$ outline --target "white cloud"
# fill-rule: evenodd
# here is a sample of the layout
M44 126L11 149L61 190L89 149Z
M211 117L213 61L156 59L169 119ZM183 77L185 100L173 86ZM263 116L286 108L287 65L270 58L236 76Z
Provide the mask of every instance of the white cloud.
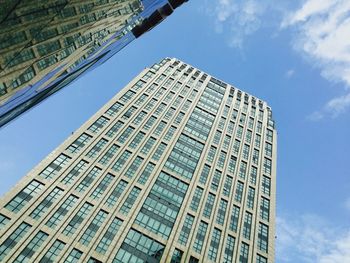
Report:
M285 77L289 79L290 78L295 74L295 70L294 69L290 69L285 73Z
M346 89L350 89L350 1L346 0L306 0L302 6L297 10L288 14L282 23L282 28L290 28L295 31L294 40L294 48L304 56L308 61L321 70L321 75L332 82L343 83ZM341 113L345 112L350 106L350 93L332 99L317 113L323 116L329 115L332 117L336 117Z
M247 0L217 0L215 1L210 1L209 4L207 0L207 13L214 17L215 23L215 28L218 33L226 32L224 33L228 35L228 44L233 47L242 49L245 37L252 34L258 30L261 26L262 22L261 18L264 13L269 5L269 1Z
M350 262L350 229L339 229L335 226L327 222L323 219L314 215L300 215L291 219L291 217L277 217L277 224L276 257L276 262L296 262L325 263L339 263Z

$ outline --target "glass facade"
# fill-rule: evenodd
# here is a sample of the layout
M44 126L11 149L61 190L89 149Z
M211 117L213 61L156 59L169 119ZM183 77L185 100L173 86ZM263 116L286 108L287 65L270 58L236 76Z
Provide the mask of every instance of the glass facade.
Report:
M62 259L66 262L263 262L274 262L275 170L276 131L272 125L270 110L265 103L178 60L167 58L143 71L93 117L27 176L1 200L0 215L0 256L4 262L12 259L18 262L52 262ZM259 151L259 155L254 154L254 150ZM253 106L260 110L252 111ZM257 135L260 143L256 145Z
M161 22L186 0L92 0L78 1L56 0L20 1L5 0L1 2L0 11L0 103L0 127L73 81L81 75L103 63L131 42ZM117 104L109 110L110 117L119 109ZM126 113L126 117L131 113Z

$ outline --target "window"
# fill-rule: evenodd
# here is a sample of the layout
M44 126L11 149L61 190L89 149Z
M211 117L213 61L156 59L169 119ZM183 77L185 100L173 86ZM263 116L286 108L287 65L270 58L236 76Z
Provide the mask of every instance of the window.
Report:
M227 135L226 134L224 140L223 145L223 149L227 151L229 149L229 145L230 143L231 137Z
M249 187L247 199L247 207L251 209L253 209L254 205L255 191L255 189L251 187Z
M242 126L238 126L237 131L237 138L242 139L243 129L243 127Z
M152 163L148 163L145 168L142 172L138 180L138 183L143 184L145 184L152 173L152 172L154 169L155 165Z
M217 255L220 242L221 235L221 231L219 229L215 228L214 227L212 234L210 245L208 253L208 258L212 261L216 262Z
M93 133L97 133L100 130L106 125L109 120L106 118L102 116L96 120L96 121L87 129Z
M206 234L207 228L208 228L208 224L202 221L199 224L196 237L194 243L193 248L196 252L200 254L202 249Z
M227 133L231 134L232 136L234 127L234 122L232 121L230 121L227 127Z
M223 199L221 199L219 205L219 209L218 207L216 222L221 225L223 225L225 218L227 206L227 201Z
M86 246L89 245L89 244L95 235L99 230L102 224L105 220L108 214L108 213L102 210L100 210L94 218L83 234L79 241L82 244Z
M211 193L210 192L207 198L207 200L205 204L203 212L203 216L209 219L211 216L213 207L215 200L215 195Z
M153 98L145 105L145 107L144 108L149 111L152 109L157 102L157 100Z
M101 198L101 197L105 191L112 182L115 177L115 176L112 175L108 173L102 180L94 190L91 194L90 197L90 198L94 199L98 199Z
M160 159L164 152L166 147L168 146L164 143L160 143L162 144L159 144L157 148L152 157L152 159L156 160L157 162Z
M219 157L217 161L217 164L218 168L224 169L223 168L225 163L226 157L226 153L222 151L221 150Z
M191 234L192 227L194 220L194 216L187 214L182 227L179 238L178 242L181 244L186 246L188 239L190 232Z
M27 245L17 257L13 262L20 263L26 262L30 260L33 255L41 246L48 236L49 235L42 231L39 231L34 237Z
M245 159L248 159L249 155L250 148L249 145L245 144L244 145L242 153L242 157Z
M172 107L170 107L167 111L165 115L164 114L164 119L167 120L168 120L174 116L176 109Z
M267 128L266 139L268 142L272 142L273 140L273 131L268 129Z
M122 102L126 104L129 101L135 96L136 92L132 91L133 90L128 90L119 100Z
M83 253L80 251L76 249L75 250L74 248L65 260L64 262L67 263L77 263L81 257Z
M58 257L63 249L65 245L66 244L59 240L55 240L55 241L46 253L42 258L39 263L55 262L59 257Z
M50 179L57 175L63 167L67 165L68 162L71 158L63 154L60 154L57 158L46 167L39 175L40 176L45 179Z
M175 249L172 256L171 261L170 263L180 263L182 258L183 252L177 249Z
M137 156L132 163L128 169L125 174L125 176L129 178L133 178L136 173L136 172L141 165L143 161L143 159L144 158Z
M123 243L117 253L113 261L113 262L117 263L134 262L159 262L162 257L163 253L165 247L153 239L133 229L130 229Z
M106 134L108 137L112 138L120 129L123 125L124 123L120 121L117 121L109 130Z
M247 163L243 161L242 161L240 165L239 173L239 177L243 179L244 180L246 176Z
M262 137L258 134L256 134L255 137L255 147L260 148L261 138Z
M148 130L151 128L157 119L156 117L152 116L147 120L147 121L143 127L143 129Z
M154 135L158 136L162 133L165 128L167 123L163 121L161 121L156 128L154 132Z
M31 227L30 225L24 222L22 223L21 223L11 235L4 241L0 247L0 261L2 261L16 245L27 233Z
M114 145L111 146L108 150L101 158L101 159L97 162L103 165L105 165L110 161L112 157L114 157L117 151L119 150L120 146L114 144Z
M224 252L224 263L234 262L233 261L233 255L235 243L235 238L229 235L227 237L226 246Z
M164 140L170 141L172 138L176 130L176 127L172 126L171 126L167 132L164 137Z
M130 148L134 149L138 148L137 147L143 139L146 134L144 132L140 131L141 132L138 132L134 139L132 141L129 145Z
M128 126L117 140L119 142L122 144L128 139L134 130L136 128L134 128L130 126Z
M166 104L165 103L161 103L156 109L154 113L154 114L159 116L164 110L166 108Z
M3 226L7 226L6 225L10 220L9 218L1 214L0 215L0 231L5 227Z
M150 137L147 141L146 143L141 150L141 153L146 154L144 155L148 154L151 149L156 142L156 139L152 137Z
M67 149L70 153L74 153L78 152L81 148L83 148L92 137L84 133L78 137Z
M272 157L272 144L268 143L265 143L265 155L269 156L267 157Z
M249 240L250 238L251 233L252 219L252 214L248 212L246 212L245 215L243 227L243 231L242 233L243 237Z
M119 211L125 215L127 215L130 210L134 204L138 196L141 191L142 190L136 187L133 187L132 191L130 192L122 206Z
M233 153L237 156L238 156L240 145L240 141L236 139L233 146Z
M108 142L106 139L100 139L86 155L87 157L92 158L96 157L97 155L104 147Z
M253 157L252 160L255 165L258 165L259 157L259 150L255 149L254 149L253 153Z
M256 184L257 174L257 168L253 166L251 167L250 176L250 183L254 185Z
M262 192L267 195L269 196L270 194L271 185L271 181L270 178L269 178L265 176L263 176L262 181Z
M87 217L91 211L93 207L94 206L87 202L83 204L78 211L70 221L67 226L66 226L62 232L64 234L67 236L72 236L78 228Z
M116 236L119 230L121 225L122 225L123 221L118 218L114 218L112 222L109 226L107 230L100 241L99 242L95 250L99 253L101 254L105 254L110 245Z
M257 245L259 250L264 252L267 253L268 251L268 226L262 223L259 223L259 227L258 238Z
M81 173L84 170L88 163L86 161L82 160L77 164L76 164L74 168L60 181L62 182L67 185L67 184L71 184Z
M260 211L260 218L264 220L269 221L270 207L270 200L266 198L262 197L261 196Z
M214 159L216 151L216 148L213 146L211 146L208 154L207 159L208 162L212 162Z
M243 188L244 184L242 182L238 181L237 184L236 188L235 201L240 202L242 201Z
M232 231L237 232L238 224L240 209L239 207L234 205L232 210L230 220L230 224L229 229Z
M131 154L131 152L126 150L122 154L115 163L112 168L114 171L119 172L126 162L130 156Z
M33 180L22 190L9 202L5 205L5 208L12 212L17 213L34 197L38 195L43 189L45 185L35 180Z
M33 211L30 215L33 219L39 219L53 204L58 198L60 198L63 192L63 190L57 187L53 189L45 198Z
M216 170L215 169L211 184L211 188L213 191L217 191L218 187L220 183L221 177L222 175L220 171Z
M93 167L93 168L84 178L79 184L76 188L76 190L80 192L84 192L93 182L101 172L101 169L97 168L98 167Z
M230 173L235 174L235 170L237 161L237 158L235 156L231 156L230 159L229 163L228 170Z
M192 199L190 206L190 207L193 211L197 212L199 204L200 203L203 192L203 189L197 186L196 188L193 196Z
M123 114L122 119L125 120L129 119L132 115L137 109L136 107L132 106Z
M205 184L206 184L208 176L209 176L210 171L211 167L209 165L205 164L201 173L199 180L200 183Z
M112 117L116 115L116 113L120 111L120 110L124 105L118 102L114 103L106 112L106 114Z
M106 201L106 204L110 207L114 206L117 202L119 198L125 189L128 183L126 181L122 180L116 185L112 192Z
M54 229L59 224L66 214L70 211L77 201L78 199L76 196L72 195L70 195L61 205L56 211L50 218L47 222L46 225L49 227Z
M249 246L249 245L243 242L242 242L241 246L239 259L239 263L248 263Z
M267 261L268 263L267 258L264 257L258 254L257 253L256 263L267 263Z
M272 161L270 159L264 158L264 173L269 174L267 175L271 175L271 171Z
M148 95L146 94L142 94L135 103L135 105L140 106L142 103L143 105L143 103L148 97Z

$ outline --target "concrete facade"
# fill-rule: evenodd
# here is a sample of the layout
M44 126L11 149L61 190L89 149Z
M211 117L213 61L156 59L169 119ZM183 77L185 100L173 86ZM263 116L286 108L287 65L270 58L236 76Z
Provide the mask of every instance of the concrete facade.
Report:
M167 58L143 71L26 176L0 200L0 261L7 262L244 262L274 262L276 179L276 143L277 135L269 106L264 102L176 59Z

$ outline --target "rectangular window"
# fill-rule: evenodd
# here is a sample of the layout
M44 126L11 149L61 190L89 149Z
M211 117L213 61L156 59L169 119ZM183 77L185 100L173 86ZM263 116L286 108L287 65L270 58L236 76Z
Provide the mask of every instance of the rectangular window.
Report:
M244 180L246 176L247 163L243 161L242 161L240 165L239 173L239 177L243 179Z
M178 249L175 249L172 256L170 263L181 263L181 259L182 259L183 252Z
M110 128L106 134L107 136L111 138L120 130L124 123L120 121L118 121L111 127L113 128Z
M269 175L271 175L271 171L272 161L270 159L264 158L264 172Z
M119 142L122 144L125 143L126 140L128 139L135 129L134 127L128 126L123 132L117 140Z
M273 139L273 131L268 129L267 128L266 140L272 143Z
M223 169L225 163L226 157L226 153L222 151L221 150L219 157L217 161L217 166L222 169Z
M89 131L93 133L96 133L100 130L108 123L109 119L106 118L102 116L96 120L88 129Z
M243 148L242 155L243 158L248 160L249 156L250 146L246 144L245 143Z
M63 192L63 190L57 187L53 189L45 198L33 211L30 215L32 218L37 220L38 219L49 209L58 198L60 198Z
M39 231L34 237L27 245L17 257L13 262L19 263L28 262L36 251L39 250L39 249L45 240L47 239L48 235L42 231Z
M217 213L216 222L221 225L223 225L225 218L227 206L227 201L223 199L221 199L219 205L219 207Z
M238 181L237 183L235 197L235 201L240 202L242 201L242 197L244 184L242 182Z
M236 139L235 139L233 147L233 153L237 156L238 156L240 145L240 141Z
M209 165L205 164L201 173L199 180L200 183L205 184L206 184L210 171L211 167Z
M208 253L208 258L212 261L216 262L218 252L219 244L220 244L221 232L219 229L215 228L214 228L212 233L210 245Z
M62 220L65 216L72 208L74 206L78 199L76 196L72 195L70 195L62 204L50 218L47 222L46 225L49 227L54 229Z
M146 94L142 94L137 100L135 103L135 105L139 106L145 102L148 97L148 95Z
M0 249L0 261L2 261L9 253L19 242L27 233L31 227L30 225L24 222L22 224L17 227L15 231L1 244Z
M134 139L132 141L129 145L130 148L135 149L136 149L145 136L146 134L144 132L140 131L141 132L138 132Z
M103 194L108 187L108 186L112 184L113 179L116 177L109 173L102 179L102 180L94 190L91 194L90 197L90 198L94 199L98 199L102 197Z
M132 106L123 114L122 119L126 121L127 121L137 109L136 107Z
M172 126L171 126L167 132L164 137L164 140L170 141L172 138L176 130L176 127Z
M57 175L62 169L63 167L67 165L68 162L71 158L63 154L60 154L57 158L46 167L39 175L41 177L45 179L50 179Z
M270 178L269 178L265 176L263 176L262 183L262 192L267 195L270 196L271 184L271 182Z
M268 226L264 224L260 223L259 222L259 227L258 238L257 245L259 250L264 252L267 253L268 253Z
M9 202L5 205L5 208L12 212L17 213L34 197L38 195L43 189L44 188L44 184L40 183L39 181L33 180L22 190Z
M144 185L145 184L152 173L152 172L154 169L155 165L152 163L148 163L145 168L142 172L138 180L138 184L139 183Z
M106 201L106 204L110 207L115 206L119 198L125 189L128 183L125 181L121 180L114 189Z
M128 90L119 100L122 102L126 104L129 101L135 96L136 92L132 91L133 90Z
M187 214L185 219L184 222L183 226L181 230L178 242L181 244L186 246L188 239L190 232L191 234L192 227L194 220L194 216Z
M249 245L243 242L242 242L241 246L239 259L239 263L248 263L249 246Z
M235 156L231 156L230 159L229 163L228 170L230 173L235 174L235 170L237 161L237 158Z
M154 132L154 135L158 136L162 133L165 128L167 123L163 121L161 121L156 128Z
M116 115L116 113L120 111L120 110L124 105L118 102L114 103L106 112L106 114L112 117Z
M142 157L137 156L127 170L125 174L125 176L129 178L133 178L136 173L136 172L141 165L142 165L143 159Z
M80 251L76 249L75 250L74 248L65 260L64 262L67 263L77 263L81 257L83 253Z
M145 154L145 155L149 153L151 149L156 142L156 139L152 137L150 137L147 141L146 143L141 150L141 153Z
M193 211L197 212L199 204L200 203L203 192L203 189L197 186L193 196L192 199L190 206L190 207Z
M213 206L215 202L215 195L211 193L210 192L207 198L207 200L204 207L203 214L204 217L209 218L211 217Z
M269 156L267 157L272 157L272 144L268 143L265 143L265 155Z
M235 238L232 236L228 235L227 238L226 244L224 252L224 262L226 263L230 262L234 262L233 259L233 255L235 243Z
M238 224L240 209L238 206L233 206L231 214L230 222L230 226L229 227L231 231L237 232Z
M213 191L217 191L218 187L220 183L222 174L221 173L219 170L215 170L214 173L211 184L211 188Z
M242 233L243 237L249 240L250 238L251 233L252 219L252 214L248 212L246 212L245 215L243 227L243 231Z
M264 257L258 254L257 255L256 263L268 263L268 262L267 258Z
M165 143L160 143L162 144L159 144L157 148L152 157L152 159L157 161L162 157L165 150L167 146Z
M270 200L266 198L262 197L261 196L260 211L260 218L264 220L269 221L270 207Z
M100 175L101 171L102 170L96 167L93 167L93 168L84 178L79 184L76 188L77 191L82 192L83 192L92 185L93 181Z
M103 165L106 165L112 158L113 157L114 157L118 150L119 150L120 146L114 144L114 145L111 146L108 150L101 158L98 162L99 163Z
M257 174L257 168L253 166L251 167L250 176L250 183L254 185L256 184Z
M0 215L0 231L3 229L10 220L9 218L1 214Z
M104 147L107 143L108 141L105 139L100 139L86 155L87 157L91 158L95 158L97 155Z
M70 153L75 153L79 151L83 148L92 137L84 133L78 137L67 149Z
M96 234L108 215L108 213L102 210L100 210L83 234L79 241L82 244L86 246L88 245Z
M196 252L200 254L202 249L205 238L206 233L208 226L208 224L202 221L201 221L198 228L196 238L194 242L193 248Z
M209 162L213 162L216 152L216 148L213 146L211 146L207 157L207 161Z
M100 241L99 242L95 250L99 253L101 254L105 254L107 251L110 245L116 236L123 222L123 221L118 218L114 218L112 222L109 226L107 230Z
M249 187L247 199L247 207L251 209L253 209L254 205L255 191L255 189L251 187Z
M215 133L213 140L213 143L218 144L219 144L222 133L221 131L217 130Z
M226 176L224 186L222 192L223 195L229 197L231 190L233 179L231 176L227 175Z
M131 154L131 152L126 150L125 150L112 167L113 170L117 172L119 172L124 165L127 161Z
M58 260L61 252L65 246L65 245L66 244L59 240L56 240L49 249L43 257L41 258L40 263L55 262L57 258Z
M91 211L93 207L94 206L87 202L82 205L82 206L70 221L63 231L61 232L67 236L72 236L78 228L87 217Z
M132 207L135 203L138 196L141 191L142 190L136 187L133 187L132 191L130 192L122 206L119 211L125 215L127 215L129 211L130 211Z
M156 122L157 118L153 116L151 116L147 121L143 127L144 130L148 130L151 129L151 128L154 124Z
M82 172L88 164L89 163L83 160L82 160L77 164L76 164L74 168L61 180L61 182L67 185L73 183L73 182Z

